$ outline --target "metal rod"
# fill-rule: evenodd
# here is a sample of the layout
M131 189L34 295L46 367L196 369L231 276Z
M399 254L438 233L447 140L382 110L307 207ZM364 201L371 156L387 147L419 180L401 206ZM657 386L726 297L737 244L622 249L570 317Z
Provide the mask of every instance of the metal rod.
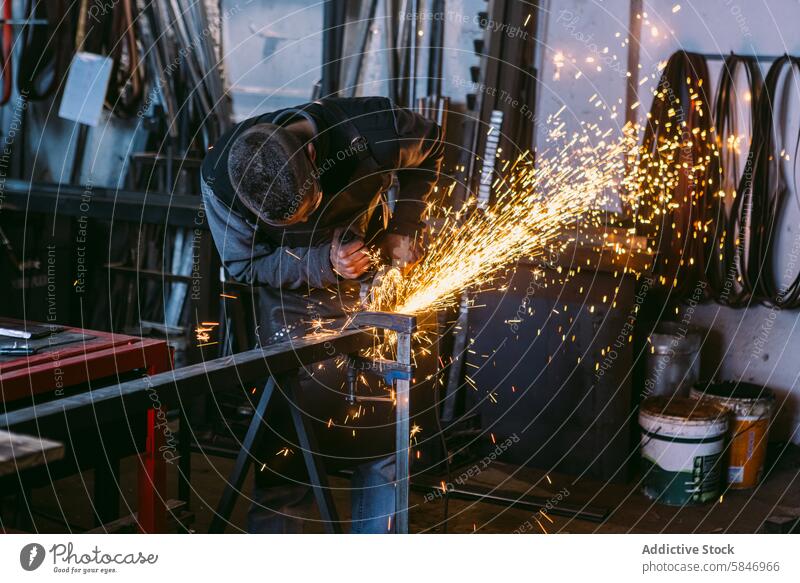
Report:
M452 350L451 361L449 365L448 376L442 414L442 421L448 423L456 418L456 402L462 382L463 362L466 358L466 350L468 338L469 300L468 292L464 291L461 295L457 320L455 328Z
M384 34L382 35L385 40L385 52L387 56L387 61L389 84L389 96L393 102L398 102L397 80L398 74L398 56L396 48L397 44L394 30L398 30L399 26L397 22L398 15L395 11L391 0L384 0Z
M153 191L120 190L96 186L91 190L91 204L87 215L91 218L119 221L121 216L136 218L136 222L175 226L182 226L192 229L208 230L207 222L197 225L197 214L202 208L202 200L199 196L161 193ZM85 187L70 184L40 183L8 178L4 190L4 209L69 216L87 216L85 201L87 194ZM25 150L20 148L19 155Z
M266 427L265 418L267 407L275 388L275 380L270 377L261 395L232 471L226 485L209 528L209 533L223 533L227 525L252 461L252 449L260 440Z
M0 25L23 26L34 25L32 26L49 25L49 21L45 19L15 19L0 19Z
M786 52L782 55L744 55L732 52L727 54L719 54L715 53L701 54L706 60L719 61L723 61L727 58L733 56L749 58L752 58L759 62L771 62L789 55Z
M0 428L12 428L16 431L44 435L46 429L54 429L57 435L66 430L95 424L97 419L104 416L125 418L134 412L151 408L150 393L157 391L164 408L176 407L182 401L207 394L224 386L244 386L269 376L294 370L298 367L328 359L338 354L348 354L373 346L374 336L370 331L350 330L334 334L300 338L229 356L206 361L178 369L97 389L5 413L0 415Z
M395 76L392 80L395 85L395 91L396 95L395 100L398 104L406 106L413 106L413 104L407 102L408 96L407 84L408 76L408 31L410 27L411 16L409 12L409 4L412 0L402 0L399 17L399 24L396 28L397 32L396 41L394 44L397 64Z
M376 15L378 0L371 0L370 4L366 5L367 13L361 14L360 23L364 28L359 44L358 54L354 57L355 62L349 64L345 84L343 91L347 96L353 97L357 95L360 88L361 79L364 66L364 62L367 57L367 51L372 33L372 28Z
M640 43L642 24L642 19L636 17L642 13L643 0L631 0L629 7L629 31L628 35L629 41L627 59L629 75L626 87L626 101L625 114L626 122L635 123L639 113L636 109L631 107L639 99L638 95L639 79Z
M432 12L434 16L430 26L430 33L431 39L429 52L427 92L429 96L440 96L442 91L442 74L444 42L445 0L433 0L432 5Z
M305 463L309 479L326 532L336 534L341 532L341 526L336 509L322 459L318 454L320 451L313 428L308 419L299 408L297 402L297 396L299 392L299 382L297 378L299 370L290 374L281 376L280 381L281 386L288 398L294 426Z
M323 98L335 96L339 92L344 20L344 8L342 0L327 0L324 2L323 19L322 78L321 89L321 94Z
M191 508L191 462L192 444L191 425L190 420L189 403L181 403L179 411L179 423L178 446L179 461L178 484L178 498L185 502L187 511Z
M533 496L504 491L486 487L475 486L450 488L448 485L447 495L451 497L466 500L473 500L510 507L526 508L530 510L537 511L547 507L549 502L551 507L546 511L553 515L595 522L603 522L609 513L608 508L576 504L568 504L563 501L556 505L552 503L550 499L537 496ZM441 486L416 480L411 484L416 490L425 491L441 490Z
M410 22L411 31L409 47L410 55L408 78L408 99L407 106L413 109L416 99L417 85L417 73L419 57L418 53L419 45L418 26L420 26L419 17L419 0L412 0L412 4L413 18Z

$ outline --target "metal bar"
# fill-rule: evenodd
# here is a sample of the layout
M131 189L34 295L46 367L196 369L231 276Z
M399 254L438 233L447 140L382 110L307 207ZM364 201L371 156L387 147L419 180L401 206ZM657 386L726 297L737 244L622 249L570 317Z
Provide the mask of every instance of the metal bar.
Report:
M416 101L417 79L417 74L419 57L418 53L419 45L418 28L419 24L419 0L412 0L412 9L413 17L409 23L410 34L409 37L409 47L408 80L408 98L406 106L412 109Z
M462 487L458 486L448 487L447 495L452 498L490 503L508 507L522 508L533 511L538 511L550 505L546 513L554 515L599 523L604 521L609 514L609 508L585 505L578 503L570 504L563 501L556 505L552 504L551 499L547 498L516 493L483 486L471 485ZM437 490L441 493L441 485L419 478L415 478L411 485L415 490L429 492Z
M172 259L172 272L185 277L191 276L196 246L196 235L194 230L178 229L175 235L175 253ZM176 326L182 323L181 319L190 284L182 282L173 282L170 286L169 293L164 311L164 319L166 324ZM201 266L206 264L200 262ZM176 244L180 240L180 245Z
M357 36L358 48L354 51L352 46L344 46L343 51L356 53L348 59L347 69L343 75L346 77L342 93L349 97L353 97L357 95L360 89L360 84L362 75L364 68L364 62L367 57L367 51L372 33L372 27L376 15L378 0L370 0L369 3L363 4L357 22L347 25L351 27L357 26L364 29L357 31L361 34ZM347 43L345 44L351 45L354 43Z
M447 423L452 421L456 416L456 401L462 382L463 361L465 360L468 337L469 305L469 295L465 290L461 295L457 320L454 334L451 359L448 372L448 376L442 414L442 421Z
M397 42L395 34L399 27L397 20L398 16L392 0L384 0L384 34L382 35L385 40L384 50L387 56L388 79L389 93L388 97L394 102L398 102L397 82L398 72L398 56L396 48Z
M397 33L395 44L395 53L397 66L395 76L393 79L395 86L395 96L394 100L400 105L408 107L413 107L413 103L408 103L408 69L407 71L409 57L408 52L409 41L408 34L412 17L409 11L409 5L412 0L402 0L400 7L399 19L399 23L396 29Z
M412 315L397 314L381 312L364 311L353 314L347 325L347 329L369 327L390 330L403 333L413 333L416 329L416 317Z
M137 479L138 485L137 491L138 505L138 530L143 533L164 533L166 526L166 509L164 503L166 499L166 465L162 447L166 444L164 430L158 427L157 410L151 407L146 414L146 443L145 450L140 456L140 462Z
M179 457L178 490L178 499L185 502L187 511L191 508L191 453L192 437L190 433L189 411L185 405L180 408L179 419L178 452Z
M401 534L408 534L408 523L410 456L409 438L410 434L409 414L410 380L400 379L395 382L396 400L396 495L395 506L395 532ZM411 364L411 333L397 333L397 361L402 364Z
M501 48L497 82L498 94L491 109L502 111L505 130L500 136L499 146L506 157L514 158L531 149L530 134L522 129L532 126L531 118L518 103L509 101L506 96L511 95L517 97L523 96L519 103L526 103L524 96L525 87L532 85L535 80L531 78L531 65L534 59L536 44L526 27L524 33L512 36L494 31L494 42L501 36ZM536 7L525 2L505 2L505 14L499 22L514 23L525 23L529 16L533 19L532 10ZM485 107L482 120L490 119ZM486 136L486 142L492 136Z
M402 374L410 377L413 368L408 364L402 363L396 361L379 358L367 358L356 355L349 357L348 366L356 371L371 373L381 376L385 376L395 374Z
M480 179L478 184L477 203L477 209L486 209L489 205L497 178L500 177L500 173L496 171L497 155L504 133L504 121L505 115L502 109L491 110L491 116L488 122L489 129L483 143L483 149Z
M75 185L80 184L83 162L88 134L89 126L81 123L78 123L76 144L73 158L73 162L71 171L70 182Z
M321 97L325 98L334 96L339 92L344 23L344 14L345 10L343 0L326 0L324 4L323 19L323 43Z
M312 427L297 405L296 400L298 389L297 371L290 374L280 376L280 383L288 398L292 417L299 444L303 455L309 479L325 529L330 534L341 533L341 527L323 463L317 454L320 450Z
M444 43L445 5L445 0L433 0L431 10L433 17L430 26L430 35L431 39L429 53L428 69L427 92L429 96L440 96L442 91L442 79Z
M231 385L232 371L236 373L235 377L242 385L256 382L272 374L281 374L305 365L328 359L337 354L349 354L372 346L375 338L370 331L350 330L338 333L300 338L266 347L215 359L167 372L67 397L0 415L0 428L13 427L24 433L26 427L29 434L39 435L50 425L66 435L66 423L73 430L82 424L94 425L97 418L126 418L133 411L142 411L152 407L151 394L157 394L164 409L176 407L181 401L208 393L220 387Z
M723 61L732 55L754 59L759 62L771 62L784 57L788 55L788 53L784 53L783 55L746 55L735 53L721 54L713 53L701 54L706 60L719 61Z
M145 433L146 437L144 450L139 456L139 465L137 473L137 519L139 533L166 533L166 524L167 476L165 451L166 435L157 409L152 406L146 409ZM148 376L172 370L172 363L169 351L162 348L163 344L158 343L159 348L146 360Z
M151 269L141 268L124 265L119 265L107 263L102 266L102 268L117 272L128 273L144 278L153 278L166 281L177 281L191 283L194 278L190 275L182 275Z
M387 397L381 397L367 396L355 395L354 400L355 403L365 402L374 403L394 403L394 399Z
M0 19L0 25L23 26L44 26L49 25L49 21L45 19L15 19Z
M148 192L121 190L96 186L89 191L85 187L70 185L35 183L23 180L9 179L5 182L3 210L92 218L104 220L132 220L143 223L186 227L194 229L208 230L207 221L197 219L202 216L202 199L195 195L176 195Z
M275 388L275 380L270 376L261 395L242 445L222 496L218 504L209 529L209 533L223 533L228 522L251 464L252 457L251 452L254 444L258 443L266 427L264 420L268 404Z
M628 36L629 40L627 56L627 69L629 73L626 88L625 118L626 122L635 123L639 112L631 106L638 101L640 49L640 42L642 26L642 21L641 14L643 10L643 0L631 0L629 7L629 31Z

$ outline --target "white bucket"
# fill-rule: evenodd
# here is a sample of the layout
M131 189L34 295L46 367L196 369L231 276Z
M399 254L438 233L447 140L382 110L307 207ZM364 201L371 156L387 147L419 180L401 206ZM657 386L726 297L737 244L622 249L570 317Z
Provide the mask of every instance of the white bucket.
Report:
M644 467L643 494L661 503L680 506L705 503L718 497L721 484L722 454L729 425L728 412L715 404L681 397L651 397L641 402L639 420L642 431L641 442L641 453Z

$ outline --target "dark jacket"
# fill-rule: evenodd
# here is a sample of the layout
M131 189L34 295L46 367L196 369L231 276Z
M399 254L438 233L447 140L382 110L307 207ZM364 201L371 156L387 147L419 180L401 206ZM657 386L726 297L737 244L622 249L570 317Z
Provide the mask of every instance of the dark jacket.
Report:
M208 153L202 165L202 177L215 196L206 195L206 212L223 263L232 277L243 282L286 289L323 288L337 284L338 278L332 270L329 259L331 234L336 227L347 227L361 235L368 234L376 209L381 216L381 201L391 184L392 173L396 173L399 183L399 195L387 227L388 232L413 235L423 229L421 218L441 167L444 147L439 126L417 114L396 106L385 97L327 99L255 117L242 122L223 135ZM258 123L288 123L299 115L309 118L317 128L315 143L323 200L308 222L284 228L266 226L237 200L227 173L227 159L230 145L241 132Z
M444 147L439 126L380 97L347 99L328 99L248 119L222 136L206 156L202 168L205 213L222 260L231 277L258 287L259 316L258 331L262 346L306 333L312 320L339 318L358 297L358 282L340 281L332 269L329 256L332 232L342 226L370 239L384 228L381 199L392 184L392 174L398 178L399 190L394 210L385 228L390 232L413 235L423 229L422 216L441 167ZM257 123L286 123L301 115L316 125L316 162L324 199L307 222L281 229L264 224L237 200L226 171L228 150L238 134ZM326 422L330 418L339 423L348 415L347 402L339 392L344 382L341 371L330 363L314 368L313 378L303 374L296 405L307 416L328 459L327 465L357 463L376 457L385 457L394 453L393 407L389 404L375 404L370 414L349 421L346 426L328 428ZM288 404L279 398L268 411L269 434L256 455L262 470L255 475L261 484L303 474L302 455L276 456L275 452L286 445L294 449ZM360 439L353 439L357 429Z

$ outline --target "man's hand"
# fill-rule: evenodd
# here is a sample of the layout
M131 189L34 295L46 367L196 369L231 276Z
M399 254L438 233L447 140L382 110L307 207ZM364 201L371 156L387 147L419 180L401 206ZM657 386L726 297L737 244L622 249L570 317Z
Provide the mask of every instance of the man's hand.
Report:
M423 257L416 239L408 236L389 233L384 236L380 244L381 250L384 256L391 260L392 265L400 269L403 275L407 275L414 266L420 262Z
M338 228L334 233L330 254L330 260L334 271L339 275L345 279L352 280L356 279L366 272L370 264L370 259L365 252L364 240L358 238L343 244L341 242L343 230Z

